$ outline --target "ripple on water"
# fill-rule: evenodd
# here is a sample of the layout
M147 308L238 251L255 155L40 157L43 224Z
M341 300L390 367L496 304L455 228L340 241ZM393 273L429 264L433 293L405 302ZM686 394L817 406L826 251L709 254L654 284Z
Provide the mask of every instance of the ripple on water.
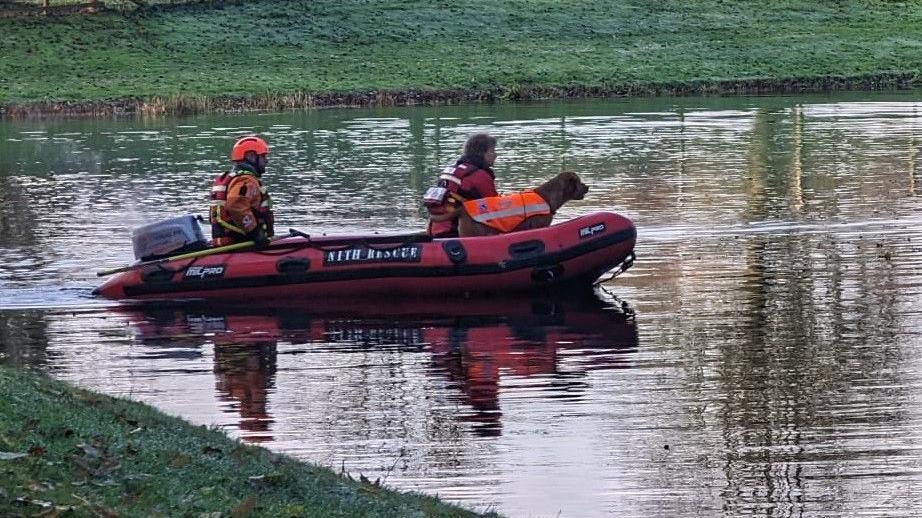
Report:
M216 425L243 439L401 489L420 491L513 516L668 516L703 515L912 516L922 503L922 421L918 405L922 384L922 205L920 167L920 104L913 93L863 97L720 98L308 112L147 120L6 122L0 162L0 362L41 367L56 377L103 392L144 401L198 424ZM278 228L295 227L310 233L401 232L426 226L417 200L441 168L455 160L467 135L488 130L499 137L497 183L503 191L528 188L562 170L577 170L591 188L589 195L560 209L559 220L602 209L627 213L638 225L637 263L591 300L369 303L337 309L324 300L290 306L112 305L89 298L98 270L132 262L130 228L183 213L204 214L209 182L236 136L256 132L268 137L273 151L266 178L278 208Z

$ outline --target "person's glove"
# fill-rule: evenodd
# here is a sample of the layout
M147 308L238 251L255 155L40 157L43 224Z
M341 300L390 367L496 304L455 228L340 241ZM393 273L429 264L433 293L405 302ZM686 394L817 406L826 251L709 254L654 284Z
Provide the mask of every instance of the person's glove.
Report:
M265 248L269 245L270 241L270 236L269 236L266 224L260 223L254 233L253 240L257 249Z

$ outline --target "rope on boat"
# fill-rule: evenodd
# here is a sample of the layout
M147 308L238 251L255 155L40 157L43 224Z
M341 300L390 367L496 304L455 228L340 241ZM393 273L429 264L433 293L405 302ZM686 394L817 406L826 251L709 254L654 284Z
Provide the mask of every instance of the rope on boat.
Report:
M598 286L613 279L624 272L632 266L636 256L632 250L618 266L602 274L599 278L594 281L593 286ZM608 275L608 277L604 276Z
M612 302L615 306L619 307L625 316L630 319L635 319L634 309L627 302L620 299L615 293L604 286L603 283L610 281L631 267L636 257L632 251L617 267L605 273L592 284L593 288L596 288L612 298Z

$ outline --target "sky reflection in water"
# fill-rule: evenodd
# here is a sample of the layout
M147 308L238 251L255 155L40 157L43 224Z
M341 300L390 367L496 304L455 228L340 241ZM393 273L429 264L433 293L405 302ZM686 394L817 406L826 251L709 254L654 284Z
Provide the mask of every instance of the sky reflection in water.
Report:
M667 516L698 514L789 516L911 516L922 503L922 423L918 404L922 387L922 227L921 104L908 94L716 99L685 99L305 112L165 120L21 122L0 124L0 353L5 364L30 365L85 387L144 401L197 423L218 425L239 436L320 464L383 479L392 487L430 492L483 510L489 506L514 516ZM273 149L268 180L280 209L279 224L319 232L403 231L424 226L418 200L438 170L455 158L467 134L486 129L499 136L498 183L506 192L531 186L561 170L577 170L591 188L586 199L564 207L560 220L600 209L622 212L638 223L638 261L628 273L586 297L476 301L311 301L235 306L114 306L88 298L96 270L131 261L130 228L181 213L203 213L211 171L224 166L229 141L243 130L266 134Z

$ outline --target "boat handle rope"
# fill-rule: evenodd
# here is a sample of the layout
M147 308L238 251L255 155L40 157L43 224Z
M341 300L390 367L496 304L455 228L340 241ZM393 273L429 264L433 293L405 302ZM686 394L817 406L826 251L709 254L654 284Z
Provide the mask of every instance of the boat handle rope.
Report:
M594 282L592 286L600 290L612 298L612 303L617 307L619 307L622 312L628 319L633 321L636 317L634 310L627 301L621 300L615 293L604 286L603 283L612 280L632 266L636 257L633 251L616 267L608 272L609 276L603 279L602 276Z
M597 280L593 282L593 286L598 286L615 278L631 267L636 257L632 250L618 266L602 274ZM604 277L607 273L608 277Z

